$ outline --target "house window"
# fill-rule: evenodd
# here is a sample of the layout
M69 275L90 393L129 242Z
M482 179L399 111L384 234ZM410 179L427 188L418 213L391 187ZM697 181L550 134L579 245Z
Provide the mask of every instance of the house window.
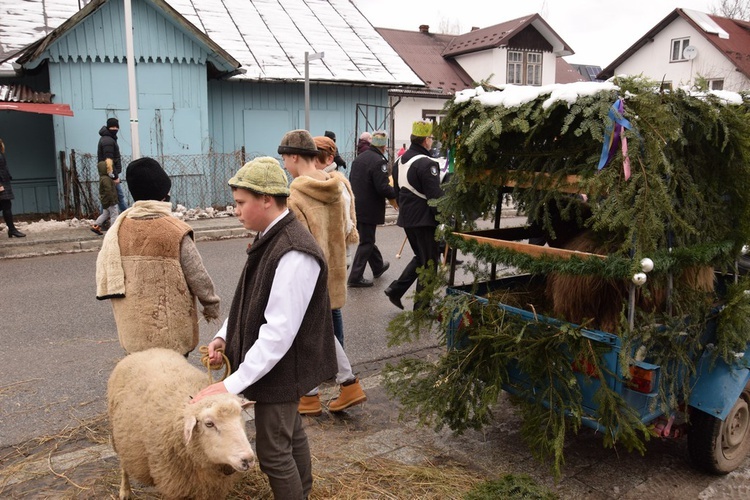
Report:
M724 79L715 79L713 80L709 80L708 85L710 90L723 90L724 83Z
M523 84L523 53L518 51L508 51L508 69L506 83L511 84Z
M508 51L508 68L507 72L506 83L510 84L527 85L542 85L542 54L537 52L512 51Z
M542 81L542 54L539 53L527 52L526 81L526 85L541 85Z
M684 49L689 45L690 39L688 38L682 38L678 39L672 39L672 48L670 62L680 61L686 61L687 59L684 55Z

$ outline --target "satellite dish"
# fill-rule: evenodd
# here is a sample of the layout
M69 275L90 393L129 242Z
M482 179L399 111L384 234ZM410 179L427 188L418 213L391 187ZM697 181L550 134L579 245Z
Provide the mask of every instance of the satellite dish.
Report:
M697 56L698 52L696 47L691 45L688 45L683 51L683 57L689 60L693 59Z

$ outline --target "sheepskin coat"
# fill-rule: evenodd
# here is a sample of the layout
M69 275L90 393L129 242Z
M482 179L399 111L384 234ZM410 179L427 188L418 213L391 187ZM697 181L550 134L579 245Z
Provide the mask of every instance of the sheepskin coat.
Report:
M289 350L267 374L243 391L243 395L249 400L261 403L277 403L294 402L324 381L336 375L337 368L331 311L327 288L327 266L322 251L310 233L291 211L253 243L247 251L248 257L235 293L227 323L226 354L232 367L238 367L259 336L260 328L266 321L264 315L278 264L282 257L292 249L312 255L320 263L321 270L301 325Z
M328 267L328 289L332 309L340 309L345 305L347 272L346 261L346 210L342 194L342 184L337 177L330 176L327 180L323 181L306 176L300 176L291 183L288 206L308 229L323 251Z
M111 299L120 342L128 354L154 347L168 348L185 355L193 350L199 341L199 331L195 297L189 288L180 260L181 240L193 231L190 226L173 217L161 217L137 219L123 217L117 234L125 280L125 297Z

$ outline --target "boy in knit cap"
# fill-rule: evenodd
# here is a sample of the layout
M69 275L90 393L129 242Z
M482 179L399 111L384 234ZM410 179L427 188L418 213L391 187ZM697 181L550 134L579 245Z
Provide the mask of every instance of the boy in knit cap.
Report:
M328 173L316 168L315 160L319 151L312 136L305 130L294 130L285 134L278 149L286 168L294 178L290 186L289 207L308 229L323 250L329 268L328 287L330 298L331 314L335 318L334 310L341 309L346 301L346 211L342 195L342 186L339 180ZM363 402L367 399L359 381L354 375L349 361L340 342L335 342L338 367L336 382L341 385L339 397L329 402L328 409L332 412L339 412L349 407ZM299 412L306 415L317 416L323 412L317 387L300 399ZM339 324L342 331L344 324Z
M218 318L220 300L214 290L214 285L203 264L194 242L192 229L189 225L173 217L169 200L171 181L158 162L150 158L141 158L129 163L126 173L127 184L135 203L120 215L107 233L98 256L96 266L97 300L111 299L120 344L129 353L140 351L153 347L169 348L187 356L197 345L199 338L196 297L203 306L203 316L208 322Z
M243 395L255 403L256 450L261 470L268 476L275 499L301 499L309 497L313 480L309 445L297 408L300 395L333 376L336 370L335 353L327 285L327 265L322 251L310 233L287 208L288 187L286 175L276 159L261 157L248 162L229 181L236 205L235 213L245 228L259 233L247 252L247 260L236 290L227 322L208 347L211 364L218 364L222 361L221 349L225 349L234 372L223 381L210 385L194 396L193 403L209 395L229 392Z

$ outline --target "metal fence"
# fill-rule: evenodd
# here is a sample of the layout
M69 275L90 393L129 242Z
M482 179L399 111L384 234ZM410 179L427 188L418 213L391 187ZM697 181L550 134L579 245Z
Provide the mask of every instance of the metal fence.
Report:
M227 206L233 204L232 194L227 182L245 162L259 156L264 156L259 152L247 152L243 149L230 153L210 153L203 155L166 155L154 157L164 168L172 180L171 201L189 208L204 208L211 207L223 209ZM89 153L78 153L74 150L68 155L61 151L58 156L61 167L61 183L60 198L61 214L66 217L95 218L101 211L99 200L99 179L96 156ZM123 171L121 180L129 205L133 203L128 190L125 175L126 167L131 160L130 156L122 156ZM341 172L348 177L355 154L342 152L343 157L347 164L347 169ZM291 183L291 176L287 171L287 175Z
M189 208L224 208L233 203L232 193L226 182L246 161L260 155L257 153L246 154L243 149L232 153L210 153L203 155L183 155L161 156L155 158L164 168L172 180L171 201ZM61 151L60 158L62 176L61 203L63 215L83 218L93 218L100 212L99 193L99 179L96 156L88 153L82 154L72 151L68 157ZM131 161L129 156L122 156L123 171L121 180L129 205L133 202L128 191L125 176L126 165Z

